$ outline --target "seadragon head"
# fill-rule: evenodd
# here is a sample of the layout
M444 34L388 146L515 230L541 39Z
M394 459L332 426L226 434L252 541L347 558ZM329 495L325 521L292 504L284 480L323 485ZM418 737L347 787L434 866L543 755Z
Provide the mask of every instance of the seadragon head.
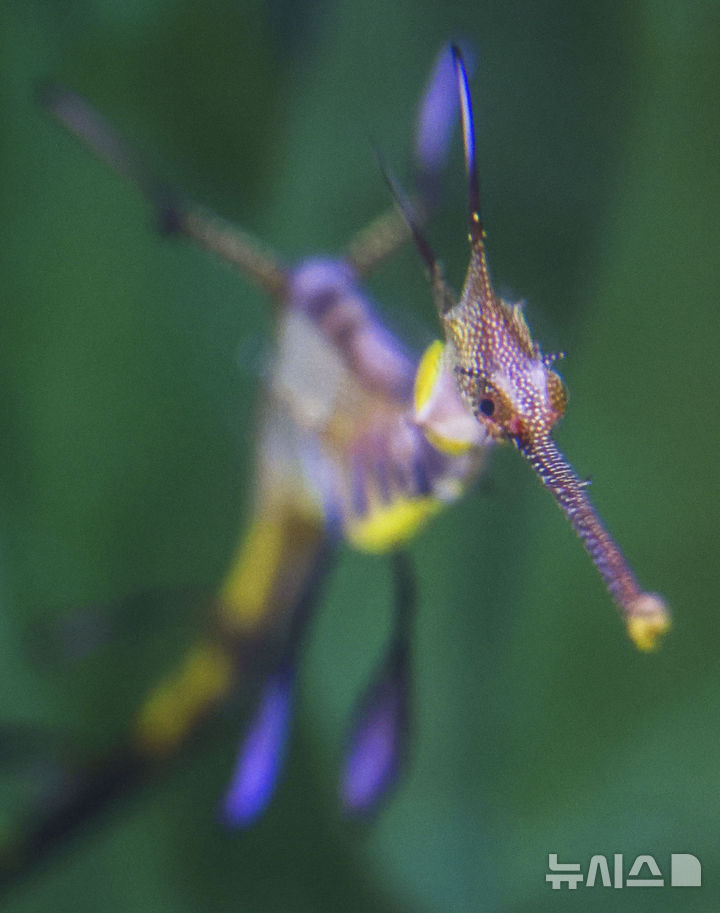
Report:
M580 480L553 440L550 432L565 412L566 396L561 377L551 368L555 357L542 355L539 345L533 340L520 305L507 303L493 291L486 254L486 238L481 216L471 101L466 70L459 49L451 48L462 114L463 141L468 182L470 261L461 297L456 300L445 282L430 247L409 214L410 228L431 276L434 297L446 338L442 356L443 374L452 376L458 394L489 439L511 441L524 455L566 515L600 573L624 617L630 637L639 649L652 650L670 625L669 611L661 597L641 590L625 558L599 518L586 493L586 483Z
M460 51L452 49L459 90L470 209L469 234L471 257L462 294L457 305L447 298L440 310L448 345L448 357L454 372L458 389L467 405L493 438L514 441L521 449L546 436L565 412L566 394L561 378L551 367L555 358L542 355L539 346L532 338L520 304L509 304L495 293L490 276L485 247L485 233L480 213L480 198L471 103L466 72Z
M566 394L561 378L552 368L553 357L543 356L533 340L519 304L509 304L495 295L489 280L484 245L475 243L465 287L459 303L442 314L447 340L447 358L452 367L459 392L477 419L493 439L514 441L520 445L527 446L547 435L565 412Z

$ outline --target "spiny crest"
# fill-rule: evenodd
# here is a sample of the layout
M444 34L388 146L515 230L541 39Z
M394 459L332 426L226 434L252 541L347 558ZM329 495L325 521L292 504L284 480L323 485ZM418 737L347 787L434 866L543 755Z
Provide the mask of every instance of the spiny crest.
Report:
M469 237L471 245L471 258L463 291L459 303L442 315L449 344L449 353L460 392L476 416L494 437L524 442L546 434L564 413L565 397L560 377L548 367L531 335L519 305L510 305L496 295L491 282L485 247L485 232L482 221L471 101L466 71L460 52L454 46L452 52L456 72L462 117L463 143L468 183L469 217Z

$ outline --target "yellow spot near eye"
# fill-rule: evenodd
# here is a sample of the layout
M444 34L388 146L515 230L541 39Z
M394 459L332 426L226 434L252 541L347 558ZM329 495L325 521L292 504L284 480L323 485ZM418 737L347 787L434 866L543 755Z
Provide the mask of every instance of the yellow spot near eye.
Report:
M373 507L366 517L352 522L347 530L348 542L359 550L374 553L382 553L402 545L415 535L424 524L442 508L442 502L433 497L426 497L401 499L388 506Z
M426 350L422 357L416 374L414 386L414 404L417 413L427 404L431 397L440 374L444 349L444 343L436 339Z
M426 350L421 358L415 378L414 389L414 404L416 416L426 407L435 393L442 374L445 343L436 339ZM457 440L441 434L431 427L421 423L426 438L438 450L452 456L457 456L467 452L473 445L473 440Z
M232 685L232 662L228 654L216 644L206 642L189 654L180 670L173 676L167 679L152 692L141 709L135 724L135 735L143 750L154 755L164 755L173 751L182 740L197 720L210 710Z

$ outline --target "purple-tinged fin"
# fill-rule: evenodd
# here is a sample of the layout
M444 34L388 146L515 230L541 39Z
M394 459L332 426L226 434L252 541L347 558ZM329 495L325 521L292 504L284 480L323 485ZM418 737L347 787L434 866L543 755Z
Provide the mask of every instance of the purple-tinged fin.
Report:
M416 604L415 579L410 561L402 551L392 555L395 584L395 606L394 629L384 657L356 709L343 769L340 788L342 806L347 815L359 817L372 814L391 791L404 769L410 737L411 633Z
M341 782L341 800L344 811L353 817L373 812L393 787L402 769L406 753L409 727L409 685L407 664L393 657L380 668L380 673L372 683L360 702L346 755Z
M453 60L448 47L444 46L439 54L427 84L418 112L415 147L415 156L421 174L437 174L443 170L447 159L451 135L457 114L458 100Z
M285 664L270 676L264 687L257 709L240 747L240 751L230 786L222 802L222 817L227 825L234 828L248 827L263 813L274 793L283 763L290 726L295 680L295 668L290 664Z
M467 71L461 51L457 46L453 45L451 49L457 83L457 90L460 102L464 152L468 185L468 197L470 217L470 236L472 241L482 243L484 239L484 232L482 224L479 182L472 107Z
M432 203L437 190L436 184L446 165L454 126L457 118L458 104L457 80L451 46L445 44L439 53L422 97L417 119L414 153L420 186L427 203Z

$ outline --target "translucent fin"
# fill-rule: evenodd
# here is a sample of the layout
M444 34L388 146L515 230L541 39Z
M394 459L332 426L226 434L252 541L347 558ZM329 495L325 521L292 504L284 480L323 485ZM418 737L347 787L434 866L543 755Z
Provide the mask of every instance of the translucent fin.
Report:
M283 764L290 726L295 684L295 664L287 664L280 667L266 682L259 703L248 730L241 743L239 754L231 784L222 803L222 818L229 826L239 828L249 826L262 814L274 793Z
M346 814L353 816L365 816L373 813L390 793L403 769L407 754L410 729L410 701L411 679L410 646L411 624L415 609L415 582L412 568L404 553L395 553L394 557L395 587L395 619L393 633L386 652L357 707L346 753L340 786L341 802Z
M439 179L445 171L454 128L457 120L459 101L453 53L457 45L445 44L439 53L422 97L418 112L415 136L414 155L417 173L417 179L423 198L428 205L435 205L439 187ZM472 72L475 56L463 41L462 50L468 71Z
M344 810L351 815L363 815L374 810L394 785L401 769L405 753L409 714L408 697L409 684L407 662L394 650L384 661L358 707L356 720L345 761L341 783L341 799Z
M483 243L484 239L484 232L481 215L481 202L472 107L467 72L462 54L459 48L453 44L452 53L456 76L458 93L460 102L464 151L468 184L469 224L469 232L473 244Z
M254 624L284 613L285 634L281 660L263 685L257 707L241 744L234 774L222 806L222 818L228 826L240 828L248 826L262 814L273 795L282 771L291 720L295 686L297 658L331 560L332 544L321 528L296 511L290 510L295 522L286 522L275 528L256 525L269 523L269 518L258 511L247 549L243 554L240 569L230 573L232 585L223 587L224 607L227 613L231 593L242 599L240 581L245 580L251 590L247 593L254 601L250 618ZM241 610L242 602L235 602L231 614L223 615L225 623L241 629L248 622L247 605ZM269 574L272 579L259 582L257 589L252 583L252 575Z

